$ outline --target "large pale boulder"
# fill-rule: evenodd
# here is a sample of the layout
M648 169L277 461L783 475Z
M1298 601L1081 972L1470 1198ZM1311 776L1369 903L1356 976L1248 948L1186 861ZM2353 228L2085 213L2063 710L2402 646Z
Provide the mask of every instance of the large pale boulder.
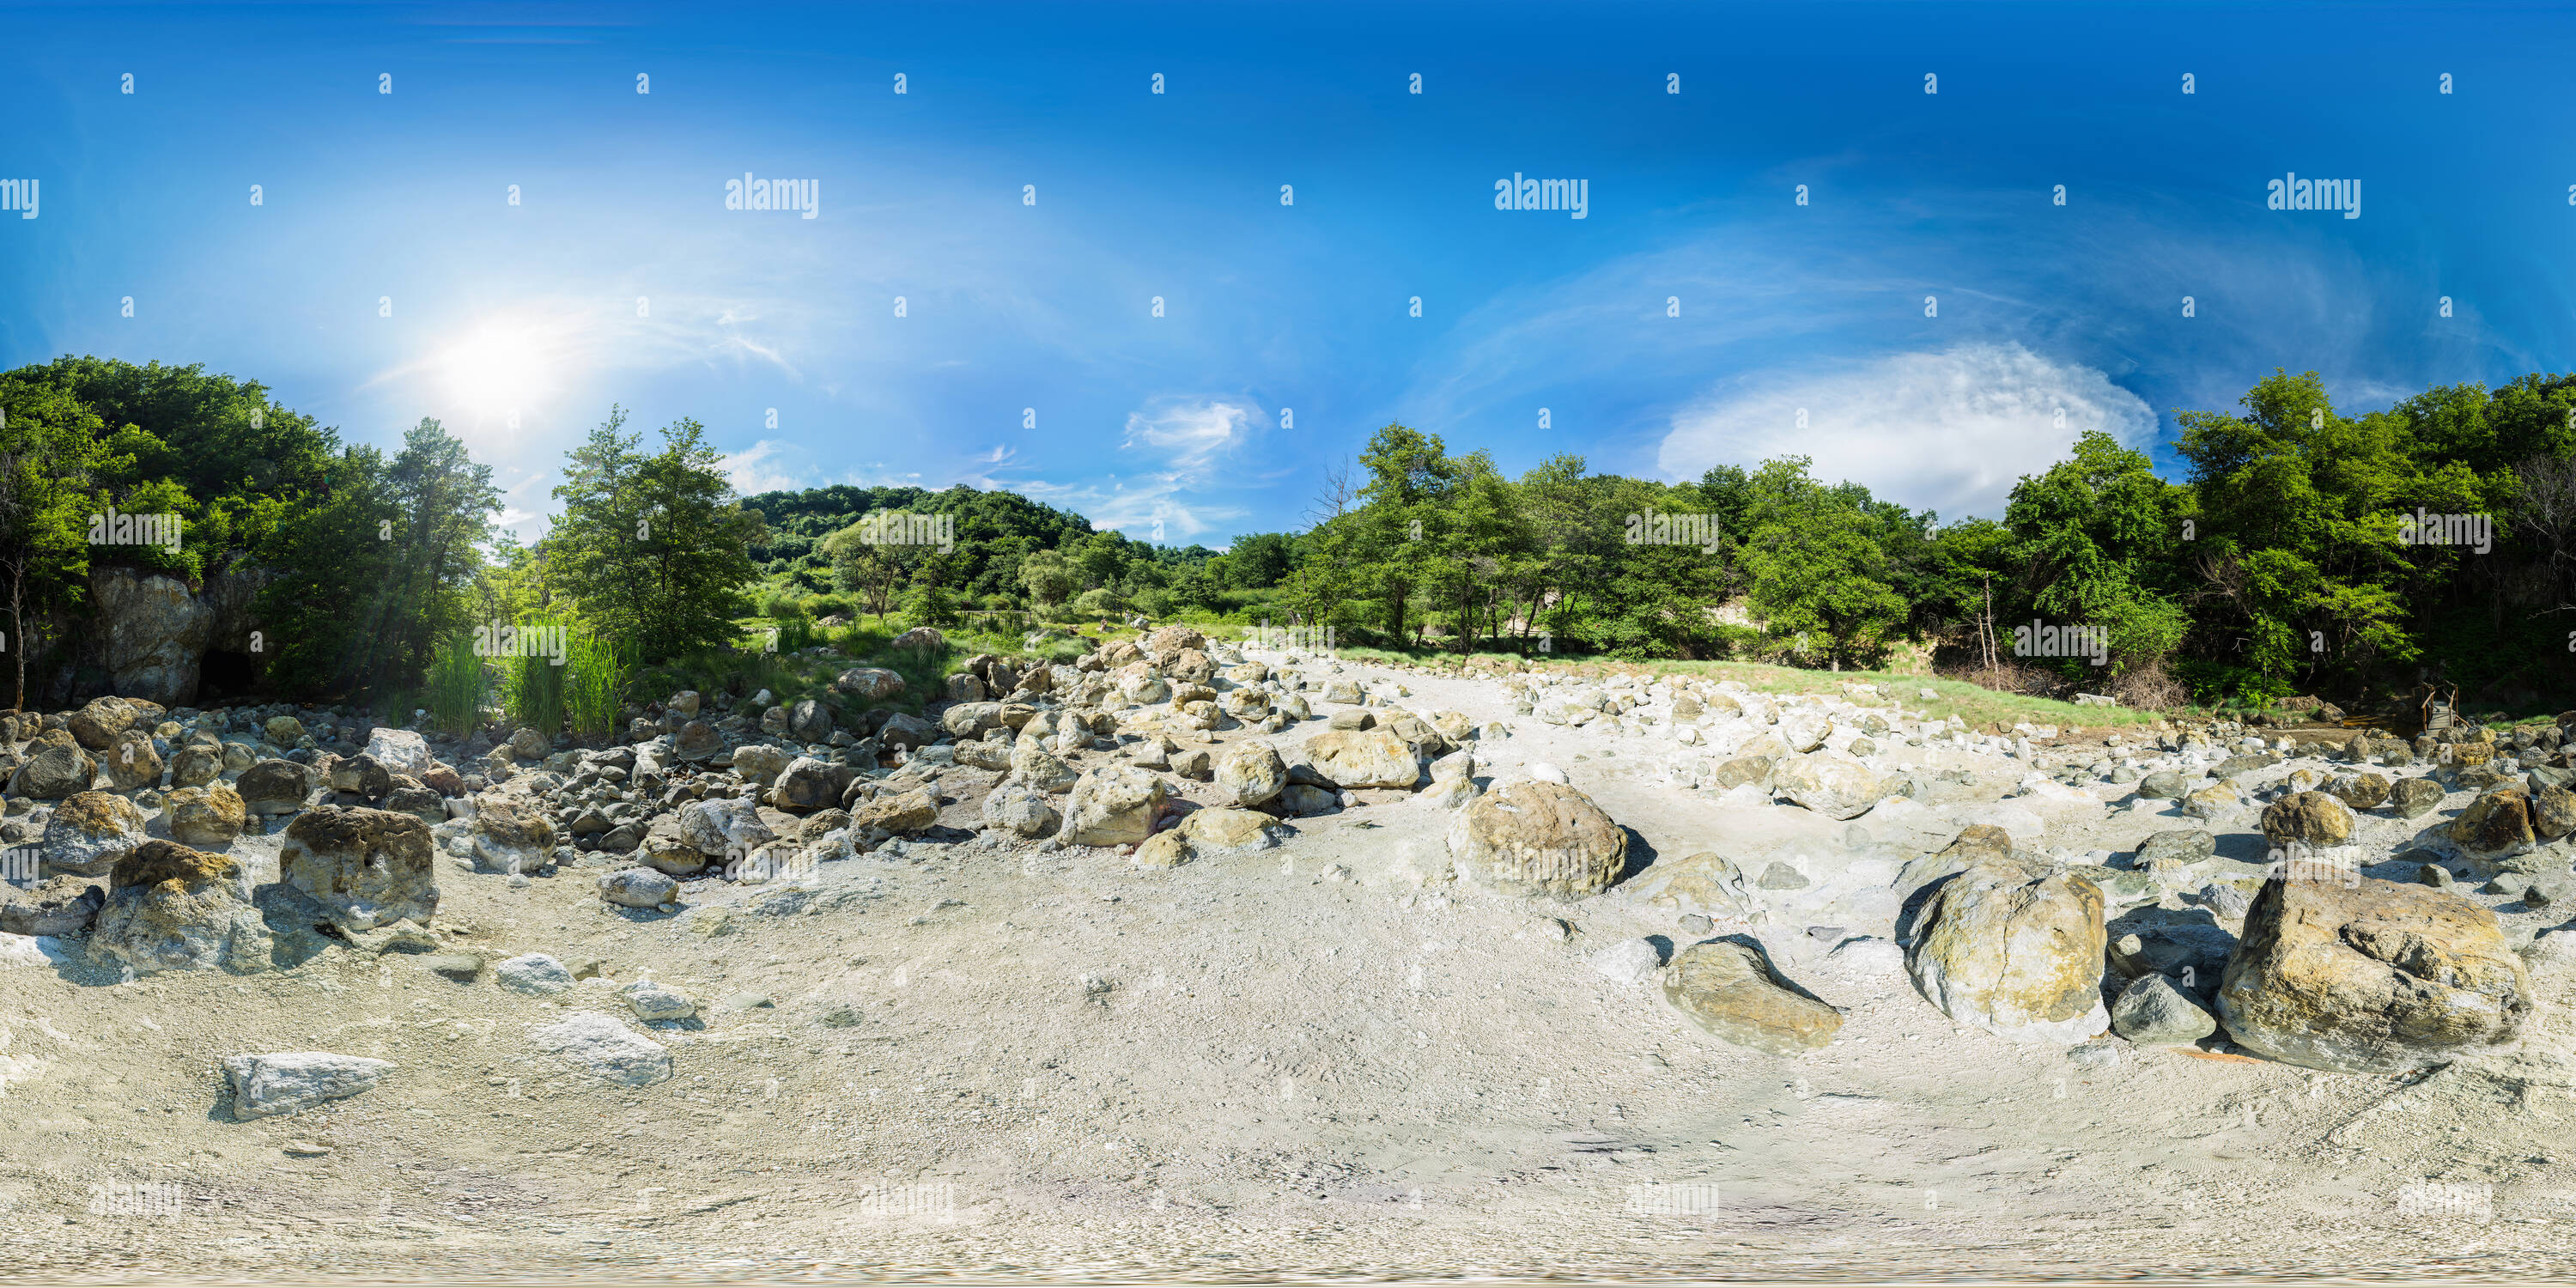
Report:
M1838 1031L1844 1017L1837 1009L1791 990L1769 969L1761 954L1740 943L1718 940L1691 945L1674 956L1664 989L1668 1000L1703 1030L1725 1041L1775 1055L1794 1056L1825 1047Z
M1141 843L1152 833L1155 817L1167 794L1161 778L1131 764L1099 767L1083 774L1074 786L1064 808L1064 821L1060 836L1066 843L1087 846L1114 846Z
M1252 851L1275 847L1284 836L1293 834L1289 828L1268 814L1250 809L1217 807L1196 810L1183 819L1177 830L1200 852L1211 853Z
M749 743L734 748L731 761L734 771L743 782L762 787L770 786L794 758L788 751L767 744Z
M1059 794L1069 790L1080 776L1055 755L1044 748L1042 738L1029 736L1025 732L1011 746L1009 776L1012 781L1037 792Z
M873 667L861 667L842 671L833 683L835 688L866 702L880 702L899 696L905 691L905 681L900 674L890 669Z
M1412 788L1422 775L1416 749L1388 729L1331 730L1311 736L1305 744L1308 761L1318 775L1343 788L1385 787Z
M195 698L202 658L213 641L227 592L239 588L240 578L228 574L208 579L203 594L192 593L186 582L169 574L112 566L95 569L90 580L92 618L102 627L97 649L117 693L164 704L185 703Z
M664 1081L673 1076L670 1050L608 1016L597 1012L576 1012L558 1023L530 1031L531 1044L578 1070L621 1085L641 1087Z
M28 887L0 884L0 933L34 936L64 936L86 931L93 925L104 900L104 891L91 881L75 876L57 876Z
M1919 990L1954 1021L1985 1029L2011 1041L2071 1045L2094 1037L2109 1025L2099 993L2106 941L2103 892L2087 879L2016 857L1990 855L1978 859L1934 890L1913 924L1918 928L1905 960Z
M231 785L217 780L203 786L176 789L165 799L164 814L172 839L193 847L218 848L228 846L244 829L247 819L244 803Z
M1003 829L1024 839L1037 839L1053 833L1061 825L1061 817L1042 792L1020 785L1005 783L989 793L981 805L980 813L984 826Z
M2219 1017L2237 1045L2286 1063L2338 1073L2396 1074L2510 1045L2532 1009L2532 983L2491 911L2447 890L2353 876L2342 880L2303 879L2285 874L2267 879L2247 914L2237 948L2229 958L2216 997Z
M534 870L545 865L557 839L553 821L536 802L489 791L477 798L471 844L479 871L520 873Z
M129 792L158 785L164 766L148 730L130 729L119 735L114 745L100 756L100 765L109 778L114 791Z
M2477 856L2505 855L2528 847L2537 839L2531 822L2529 797L2519 786L2498 787L2476 798L2449 826L2449 836L2463 850Z
M1607 889L1623 873L1627 856L1627 833L1584 793L1564 784L1531 780L1500 785L1456 812L1445 839L1460 875L1479 885L1513 895L1562 899L1582 898Z
M863 834L873 829L891 833L911 833L927 829L936 822L938 807L935 799L928 790L917 789L898 793L888 792L859 804L851 810L853 831Z
M830 738L836 727L833 711L829 706L815 699L807 698L792 704L788 718L788 735L800 742L808 744L823 744Z
M385 726L379 726L370 731L364 754L373 758L390 773L422 777L437 763L424 737L418 732Z
M294 1113L331 1101L349 1098L373 1089L395 1065L383 1060L324 1052L293 1052L228 1057L224 1063L232 1094L232 1111L237 1120Z
M1277 797L1287 784L1287 767L1276 751L1267 745L1243 745L1230 750L1215 764L1213 779L1221 794L1237 806L1260 806Z
M1772 777L1772 792L1820 815L1846 821L1867 812L1889 793L1884 778L1857 760L1829 753L1788 756L1775 765Z
M323 806L301 813L286 829L280 855L280 880L310 897L345 931L364 931L406 919L427 926L440 903L434 868L435 851L429 826L414 815L378 809Z
M110 890L90 940L92 957L142 974L222 968L235 973L251 973L268 968L273 943L259 910L241 896L239 864L227 856L206 854L157 838L143 843L117 862L110 876Z
M679 811L679 836L708 856L741 855L776 839L775 831L761 820L755 802L740 797L691 801Z
M115 861L144 841L146 820L141 810L124 797L97 791L84 791L71 795L55 808L38 843L38 856L45 870L87 876L107 876Z

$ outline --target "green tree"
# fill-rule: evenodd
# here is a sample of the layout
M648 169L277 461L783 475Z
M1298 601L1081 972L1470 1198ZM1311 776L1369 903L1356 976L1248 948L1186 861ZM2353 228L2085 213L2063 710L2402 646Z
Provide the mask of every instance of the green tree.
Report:
M1832 669L1876 651L1889 629L1902 621L1908 605L1885 582L1889 562L1883 548L1868 535L1869 517L1809 477L1809 457L1787 457L1764 462L1755 474L1745 563L1751 576L1749 600L1776 634L1822 634Z
M579 616L592 633L634 648L642 662L658 662L689 650L728 643L746 606L742 588L757 575L747 552L764 527L758 513L741 507L722 468L722 455L706 443L702 424L685 418L663 429L660 451L640 453L640 435L622 434L625 413L615 409L570 456L564 483L553 490L565 512L546 541Z

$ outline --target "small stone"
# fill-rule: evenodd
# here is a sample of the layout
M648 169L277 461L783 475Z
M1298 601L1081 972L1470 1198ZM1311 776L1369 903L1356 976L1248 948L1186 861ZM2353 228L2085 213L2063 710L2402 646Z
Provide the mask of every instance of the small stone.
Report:
M228 1057L224 1062L231 1086L233 1115L243 1119L295 1113L325 1102L352 1097L373 1089L394 1065L382 1060L323 1052L298 1052Z
M494 966L496 980L504 987L525 994L542 996L559 994L570 990L576 981L570 970L551 955L532 953L504 960Z
M2216 1020L2161 973L2148 973L2133 979L2122 991L2111 1009L2113 1031L2137 1045L2167 1046L2194 1043L2216 1031Z
M1661 953L1653 942L1644 938L1633 938L1616 943L1592 953L1587 961L1594 971L1616 983L1631 986L1649 981L1662 964Z

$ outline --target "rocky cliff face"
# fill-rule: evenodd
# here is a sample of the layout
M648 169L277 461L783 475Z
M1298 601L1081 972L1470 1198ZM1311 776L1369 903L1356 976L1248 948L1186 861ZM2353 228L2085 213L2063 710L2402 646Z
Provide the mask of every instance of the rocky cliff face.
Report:
M167 575L120 567L94 569L91 579L91 655L83 661L105 672L108 690L118 695L172 705L191 703L197 696L204 658L209 648L248 653L252 601L264 578L252 571L232 569L209 578L201 590L192 592L184 581Z

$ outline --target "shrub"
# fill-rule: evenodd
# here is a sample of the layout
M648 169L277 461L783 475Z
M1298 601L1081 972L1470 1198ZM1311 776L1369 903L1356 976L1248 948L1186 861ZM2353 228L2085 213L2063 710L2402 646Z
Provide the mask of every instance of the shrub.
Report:
M603 739L613 734L631 668L630 660L615 646L594 636L584 636L567 641L567 663L562 681L562 701L575 737L586 739Z
M427 709L432 728L460 738L473 729L483 704L487 678L483 659L475 653L470 636L460 633L449 638L434 655L416 706ZM407 723L416 704L410 693L405 693L392 717L398 723Z

